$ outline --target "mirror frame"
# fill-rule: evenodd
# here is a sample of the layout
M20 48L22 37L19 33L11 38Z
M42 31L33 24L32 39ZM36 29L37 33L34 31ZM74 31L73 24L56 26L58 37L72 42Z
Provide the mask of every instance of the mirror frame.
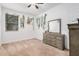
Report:
M59 32L61 35L61 19L56 19L48 21L48 33L50 29L49 23L53 21L58 21L59 23Z

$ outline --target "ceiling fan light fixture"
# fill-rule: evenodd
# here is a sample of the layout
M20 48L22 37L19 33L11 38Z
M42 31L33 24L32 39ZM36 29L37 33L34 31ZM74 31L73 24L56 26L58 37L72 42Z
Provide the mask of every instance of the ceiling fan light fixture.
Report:
M37 5L41 4L45 4L43 3L31 3L33 4L29 4L28 7L28 8L32 6L35 6L36 9L39 9L39 6Z
M30 5L32 4L28 5L28 8L32 6Z
M38 9L40 8L36 5L34 6Z

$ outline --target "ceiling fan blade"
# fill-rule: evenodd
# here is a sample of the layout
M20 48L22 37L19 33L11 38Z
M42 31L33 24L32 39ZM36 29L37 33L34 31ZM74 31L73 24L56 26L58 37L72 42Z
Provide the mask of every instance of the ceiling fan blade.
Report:
M43 3L35 3L38 4L45 4Z
M36 5L34 6L38 9L40 8Z
M32 4L28 5L28 8L32 6L30 5Z

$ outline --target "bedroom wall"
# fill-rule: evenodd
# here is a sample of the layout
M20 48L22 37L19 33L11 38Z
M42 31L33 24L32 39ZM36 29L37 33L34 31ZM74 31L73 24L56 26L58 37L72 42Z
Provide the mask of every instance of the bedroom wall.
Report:
M79 4L75 3L74 4L72 3L68 4L68 3L64 4L61 4L53 8L52 8L49 10L39 15L37 16L39 16L43 14L47 13L47 18L46 19L47 21L57 19L62 19L62 30L61 28L62 34L65 34L65 46L68 50L69 48L69 32L67 24L73 23L77 23L77 18L79 18ZM36 37L41 40L43 39L43 34L44 30L40 28L41 29L36 28ZM36 25L36 27L37 27L37 26ZM55 28L56 28L56 27L55 26Z
M0 6L0 45L1 43L1 4Z
M18 11L6 8L3 7L2 10L2 21L1 19L2 25L2 41L1 39L2 43L4 43L16 41L18 41L26 39L27 41L27 39L31 39L34 38L34 31L32 25L33 24L29 25L27 23L27 18L28 16L32 17L33 16L26 13L18 12ZM21 17L23 14L25 17L25 27L23 28L20 27L20 23L18 27L20 28L19 29L18 31L6 31L5 28L5 14L8 13L14 15L19 15ZM20 22L20 21L19 20L19 22Z
M21 15L19 16L24 15L25 15L27 19L28 16L32 17L32 15L28 15L24 13L13 10L7 8L3 8L1 9L0 7L0 13L2 9L2 15L0 14L2 17L1 19L0 17L1 21L1 33L2 31L1 35L2 39L1 40L2 43L11 42L20 40L27 39L35 38L35 37L41 40L43 40L43 34L46 29L47 31L47 26L46 24L46 28L44 31L42 28L38 29L36 22L34 24L35 26L34 31L32 25L30 25L26 24L26 20L25 23L25 28L23 29L22 30L19 26L19 31L10 31L6 32L5 29L5 13L8 13L16 15ZM69 48L69 37L68 33L69 33L68 29L67 24L73 23L77 23L77 20L75 19L79 18L79 4L75 3L77 4L73 3L75 4L61 4L53 8L52 8L49 10L37 16L41 16L43 14L47 13L47 16L46 21L57 19L60 19L58 18L62 19L62 34L65 34L66 35L65 40L65 46L68 50Z

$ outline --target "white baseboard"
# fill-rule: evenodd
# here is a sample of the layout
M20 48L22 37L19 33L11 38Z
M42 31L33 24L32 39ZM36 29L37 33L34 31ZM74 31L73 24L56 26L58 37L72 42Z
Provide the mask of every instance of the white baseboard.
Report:
M2 42L2 44L11 43L24 40L30 40L28 39L17 39L19 40L14 40ZM32 39L31 37L30 39Z

